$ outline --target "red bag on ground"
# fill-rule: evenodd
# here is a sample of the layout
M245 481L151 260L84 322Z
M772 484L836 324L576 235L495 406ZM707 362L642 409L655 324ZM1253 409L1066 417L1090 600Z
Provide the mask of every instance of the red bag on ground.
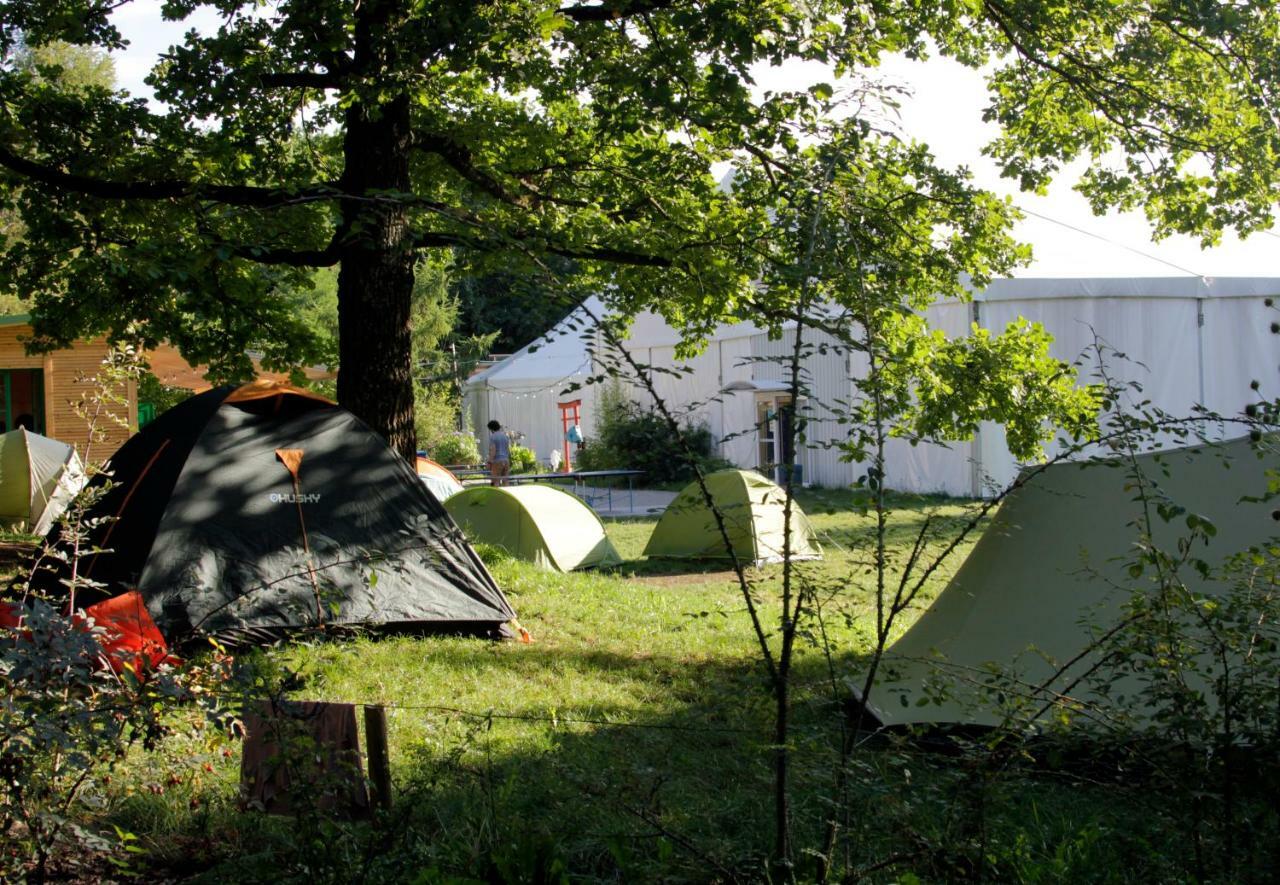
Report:
M119 672L129 663L137 671L165 663L176 664L178 660L170 655L168 646L148 612L139 591L133 590L98 603L85 609L85 614L93 618L94 623L106 630L101 639L104 651L113 669Z

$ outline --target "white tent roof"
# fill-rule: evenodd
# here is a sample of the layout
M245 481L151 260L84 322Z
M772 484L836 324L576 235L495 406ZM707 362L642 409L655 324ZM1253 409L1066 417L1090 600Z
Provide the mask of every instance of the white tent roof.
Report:
M986 289L973 291L973 301L985 302L1061 299L1115 298L1150 298L1195 299L1257 297L1275 296L1280 301L1280 277L1170 277L1025 278L994 280ZM679 343L682 335L658 315L646 312L638 315L632 324L626 344L629 348L668 347ZM752 336L764 331L752 323L718 326L710 339L722 341Z
M526 391L550 388L562 382L568 382L578 375L591 372L591 358L586 345L593 335L594 323L587 311L598 317L603 315L605 308L600 299L593 295L546 333L508 357L468 379L465 385L467 389L486 388L497 391Z
M642 312L636 316L630 327L625 343L628 349L655 347L670 347L680 343L682 339L681 333L672 327L659 315L648 312ZM731 325L718 325L709 339L713 340L727 340L753 336L765 331L749 321Z
M1213 299L1275 296L1280 301L1280 277L1168 277L1023 278L994 280L985 290L975 291L973 298L978 302L1060 299L1119 298ZM524 391L547 388L591 370L591 360L586 348L591 324L583 310L576 310L536 341L467 381L467 388L486 386L494 390ZM659 315L643 311L633 320L625 343L629 349L675 346L683 336ZM751 322L718 326L710 339L724 341L756 335L764 331ZM597 317L607 310L599 298L593 296L585 303Z
M1027 278L994 280L985 290L975 293L975 300L988 302L1014 300L1076 298L1173 298L1184 299L1280 296L1280 277L1204 277L1185 276L1179 277Z

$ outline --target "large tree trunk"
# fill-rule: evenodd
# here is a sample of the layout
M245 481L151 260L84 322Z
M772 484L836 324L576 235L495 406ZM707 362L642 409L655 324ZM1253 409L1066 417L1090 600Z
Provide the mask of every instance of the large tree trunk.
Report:
M337 384L338 401L379 432L405 457L412 458L416 449L410 327L410 310L414 279L414 255L410 245L407 209L386 200L355 199L344 200L341 236L341 266L338 279L339 349L340 365ZM403 95L372 108L358 101L346 111L343 187L346 193L371 197L410 192L409 161L412 145L408 99ZM396 0L366 0L357 16L356 65L371 73L389 67L394 49L378 39L379 31L396 12Z

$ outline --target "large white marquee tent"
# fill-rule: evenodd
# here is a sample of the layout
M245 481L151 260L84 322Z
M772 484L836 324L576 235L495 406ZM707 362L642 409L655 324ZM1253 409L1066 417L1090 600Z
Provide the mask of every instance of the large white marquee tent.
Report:
M1120 277L998 280L967 302L941 302L930 309L929 320L951 336L967 334L973 323L997 333L1018 317L1041 323L1054 337L1053 356L1072 363L1099 340L1125 357L1111 356L1106 367L1115 380L1139 382L1143 397L1173 415L1188 415L1198 403L1224 415L1236 415L1255 397L1280 395L1280 336L1270 333L1271 322L1280 321L1280 309L1267 306L1269 297L1280 303L1280 277ZM778 457L769 419L786 399L787 337L771 341L762 330L747 323L719 328L699 356L683 361L674 356L680 334L651 313L635 320L625 346L639 363L688 372L652 374L656 391L671 408L709 427L723 457L740 467L758 467ZM889 453L886 484L901 491L978 496L1012 481L1020 467L1007 450L1000 426L985 424L973 441L943 446L894 442ZM543 421L559 439L554 399L565 383L547 385L551 376L575 363L580 379L592 374L590 355L580 330L554 338L565 348L555 364L531 361L536 354L518 354L491 370L496 379L475 385L476 394L485 389L484 411L472 405L478 428L492 415L529 433ZM809 415L808 445L796 454L806 481L827 486L850 485L865 468L840 461L838 445L848 431L825 411L828 405L849 400L858 361L835 348L805 359L809 399L798 406ZM652 401L642 385L632 384L628 394L640 404ZM541 390L545 400L511 398L512 392ZM1081 381L1089 381L1093 365L1081 367ZM588 434L594 417L587 410L583 416ZM809 334L813 345L824 343L820 333ZM1259 394L1249 388L1255 379L1262 385ZM516 387L516 377L532 379Z
M582 414L589 426L594 387L585 386L571 393L564 392L574 384L584 384L592 369L590 341L594 339L594 324L590 316L600 316L604 308L599 299L592 297L545 334L505 359L470 377L463 386L464 403L484 452L488 446L488 421L496 420L512 433L523 435L519 443L532 449L540 461L546 462L553 449L560 450L565 436L557 403L576 399L583 399Z

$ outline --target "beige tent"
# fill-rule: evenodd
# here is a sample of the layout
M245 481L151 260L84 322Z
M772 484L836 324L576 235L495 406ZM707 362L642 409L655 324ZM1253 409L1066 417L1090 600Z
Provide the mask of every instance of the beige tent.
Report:
M744 564L758 565L782 561L785 549L785 491L767 478L752 471L725 469L705 476L707 488L723 519L735 557ZM694 481L686 486L666 509L651 535L644 552L646 556L691 559L729 559L724 537L698 483ZM790 554L793 559L820 559L822 552L812 527L799 505L792 501Z
M44 535L85 484L86 479L79 460L72 446L20 428L0 435L0 524L9 529Z
M444 503L445 508L472 541L502 547L515 557L532 562L544 569L562 571L618 565L621 559L610 541L598 516L578 498L566 491L549 485L521 485L502 487L472 487L449 497Z
M995 725L1003 720L1010 694L1035 698L1026 709L1037 712L1060 693L1082 701L1096 700L1082 676L1097 660L1088 650L1094 638L1120 621L1123 604L1139 585L1127 574L1141 508L1129 483L1131 472L1113 461L1049 466L1008 497L952 581L914 625L888 650L867 708L886 726L920 723ZM1280 467L1276 451L1260 452L1245 438L1219 445L1138 456L1142 468L1178 506L1212 521L1218 532L1197 554L1215 567L1231 555L1280 535L1280 526L1273 518L1274 502L1246 502L1241 499L1267 491L1266 470ZM1185 515L1168 524L1156 519L1156 543L1168 550L1186 532ZM1193 593L1211 595L1221 586L1201 580L1190 567L1179 574ZM1133 695L1134 684L1119 684L1111 696ZM1145 719L1143 710L1129 708L1125 712ZM1070 663L1056 679L1054 671Z

